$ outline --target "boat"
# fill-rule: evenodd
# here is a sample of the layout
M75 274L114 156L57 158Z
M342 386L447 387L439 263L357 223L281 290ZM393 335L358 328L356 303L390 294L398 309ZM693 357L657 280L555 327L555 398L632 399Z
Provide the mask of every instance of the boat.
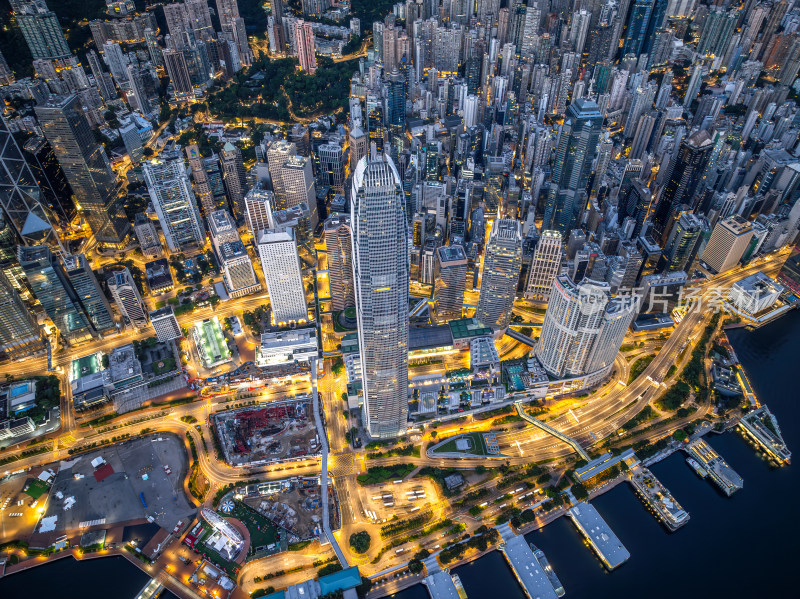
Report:
M558 597L563 597L565 594L565 590L562 584L558 578L543 551L530 542L529 545L534 555L545 573L555 592Z
M464 588L459 576L456 574L452 574L451 577L460 599L467 599L467 595Z
M710 473L698 462L692 458L686 458L687 463L702 479L706 478Z

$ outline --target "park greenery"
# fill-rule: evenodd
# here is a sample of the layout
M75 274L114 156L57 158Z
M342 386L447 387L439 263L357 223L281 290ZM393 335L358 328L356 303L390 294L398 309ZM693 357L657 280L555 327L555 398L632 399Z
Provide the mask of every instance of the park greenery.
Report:
M360 531L350 535L349 542L350 546L355 553L361 554L365 553L369 550L371 543L370 535L365 531Z
M358 476L357 480L359 484L364 486L373 484L377 484L391 480L398 480L403 478L415 469L414 464L398 464L390 466L377 466L368 468L366 473Z
M207 104L222 121L231 122L256 118L289 122L294 121L293 114L302 119L344 111L348 104L350 79L357 68L357 61L346 61L335 63L332 59L322 56L318 57L318 69L313 75L297 69L298 62L296 58L271 59L262 55L248 71L239 73L231 84L221 89L215 88L209 96Z

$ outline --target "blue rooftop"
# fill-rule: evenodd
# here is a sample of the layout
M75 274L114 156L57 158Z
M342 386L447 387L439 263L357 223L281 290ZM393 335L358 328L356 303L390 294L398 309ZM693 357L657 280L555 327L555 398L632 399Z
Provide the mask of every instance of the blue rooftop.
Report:
M354 566L326 576L319 578L320 591L323 596L327 594L340 590L345 590L353 588L361 584L362 580L359 572L358 567Z

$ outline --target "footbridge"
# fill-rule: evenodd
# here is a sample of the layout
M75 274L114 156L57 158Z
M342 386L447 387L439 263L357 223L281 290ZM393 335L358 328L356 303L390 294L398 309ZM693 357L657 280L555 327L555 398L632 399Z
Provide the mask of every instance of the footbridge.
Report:
M516 409L520 417L537 427L569 445L584 459L588 462L592 459L588 454L576 440L562 433L554 428L531 416L525 410L522 401L520 400L515 402Z

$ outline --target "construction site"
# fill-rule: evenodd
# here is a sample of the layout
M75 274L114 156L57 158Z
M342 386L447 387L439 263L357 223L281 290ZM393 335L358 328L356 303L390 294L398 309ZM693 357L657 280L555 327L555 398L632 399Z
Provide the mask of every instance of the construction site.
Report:
M312 401L310 397L302 397L286 401L271 402L261 407L251 407L225 411L214 414L212 419L226 462L233 466L257 465L306 458L319 455L321 450L320 441L313 422Z

